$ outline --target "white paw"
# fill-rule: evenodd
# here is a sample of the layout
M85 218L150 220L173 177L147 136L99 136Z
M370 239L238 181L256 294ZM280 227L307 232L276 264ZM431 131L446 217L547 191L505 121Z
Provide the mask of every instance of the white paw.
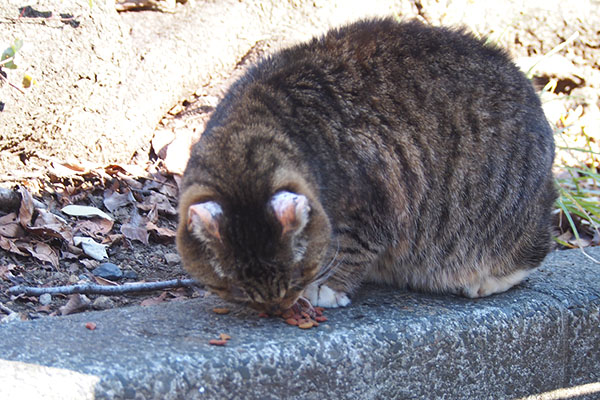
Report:
M317 306L331 308L344 307L351 303L346 293L335 291L325 285L320 286L315 283L311 284L304 290L303 295L313 306Z

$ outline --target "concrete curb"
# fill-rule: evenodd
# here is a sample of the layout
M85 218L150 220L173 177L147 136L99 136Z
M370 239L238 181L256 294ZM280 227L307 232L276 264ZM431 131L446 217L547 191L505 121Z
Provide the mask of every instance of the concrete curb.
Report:
M287 325L278 319L262 319L249 310L227 304L232 311L229 315L217 315L210 310L225 303L215 297L149 307L136 307L0 325L0 358L67 370L96 377L100 380L92 386L97 399L418 399L512 399L526 397L542 399L569 388L590 399L600 397L600 268L577 250L551 253L544 264L527 282L506 293L478 300L410 293L370 285L358 294L349 308L325 311L329 320L315 329L304 331ZM233 336L225 347L210 346L207 340L218 337L220 332ZM4 391L18 388L19 379L0 385ZM85 322L96 322L97 328L92 331L85 328ZM600 249L592 249L587 252L600 260ZM30 379L29 385L42 382ZM10 364L0 363L0 370Z

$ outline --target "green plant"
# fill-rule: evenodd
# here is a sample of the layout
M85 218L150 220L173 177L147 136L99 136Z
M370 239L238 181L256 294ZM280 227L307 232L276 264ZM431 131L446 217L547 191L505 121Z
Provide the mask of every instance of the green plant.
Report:
M559 236L555 238L558 243L566 247L581 247L600 240L600 175L597 168L600 163L600 153L592 148L593 139L586 132L584 128L575 134L585 141L585 147L575 147L569 143L564 135L569 127L557 130L555 134L558 143L557 147L558 153L565 152L569 154L571 160L577 160L575 166L563 165L558 165L557 168L562 171L562 177L556 178L559 196L556 202L559 221L567 220L568 227L558 226L562 230L570 230L575 238L575 241L565 241ZM591 238L593 240L586 240L582 237L582 233Z
M14 59L16 54L20 50L23 45L23 41L20 39L15 39L14 43L10 46L4 50L0 58L0 68L16 69L18 67L14 63Z
M20 50L23 45L23 41L20 39L15 39L12 45L5 49L0 57L0 80L7 82L10 86L14 88L23 94L24 93L20 88L13 84L7 79L6 74L1 70L4 68L16 70L17 66L14 62L16 54ZM35 80L28 75L24 75L22 82L23 87L28 88L32 84L36 84Z

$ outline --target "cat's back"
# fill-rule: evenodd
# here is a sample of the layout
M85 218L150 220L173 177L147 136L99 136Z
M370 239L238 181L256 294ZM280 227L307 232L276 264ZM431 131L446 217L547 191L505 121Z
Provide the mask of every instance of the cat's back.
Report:
M375 205L371 213L398 225L390 216L402 213L391 204L405 202L409 197L416 208L427 193L430 205L438 206L443 196L453 192L462 197L488 191L491 197L507 194L507 181L513 180L516 185L528 180L539 187L547 182L554 155L552 132L544 116L539 100L530 83L505 52L460 29L427 26L417 21L399 22L391 18L365 20L332 30L322 36L279 52L261 61L232 86L209 122L202 138L192 153L192 168L196 158L212 158L216 168L235 171L245 164L235 154L227 155L203 144L213 141L227 143L236 142L240 154L255 142L253 134L231 135L239 128L223 129L229 134L212 136L215 127L274 126L277 134L298 157L303 158L320 186L329 189L321 194L324 202L332 211L359 207L344 202Z
M491 113L498 119L505 117L520 109L539 108L539 100L527 79L514 64L504 50L488 44L461 29L427 26L417 21L399 22L391 18L363 20L340 28L330 30L327 34L279 52L261 61L231 87L225 99L221 102L207 128L224 124L236 117L245 119L262 118L262 113L256 114L257 108L250 108L249 104L261 103L270 109L272 118L289 117L291 112L299 124L304 124L303 113L309 114L318 110L329 119L335 117L347 123L355 123L367 114L377 113L391 124L411 120L413 124L428 124L428 112L435 118L439 111L454 113L468 105L469 111Z

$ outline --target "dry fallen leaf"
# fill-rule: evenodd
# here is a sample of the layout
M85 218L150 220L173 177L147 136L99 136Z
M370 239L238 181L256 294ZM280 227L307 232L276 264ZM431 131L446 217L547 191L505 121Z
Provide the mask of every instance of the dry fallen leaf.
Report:
M27 230L35 234L39 237L46 238L56 238L64 240L68 243L72 243L73 239L73 235L72 230L65 220L54 214L46 210L38 209L38 215L33 226L27 227Z
M114 223L113 221L101 218L94 218L90 219L82 220L76 222L75 226L75 230L80 232L87 236L89 236L98 239L102 239L112 230Z
M148 222L146 226L148 231L152 232L156 235L158 239L168 240L169 239L173 239L177 236L175 231L168 228L159 227L153 223L152 222Z
M6 280L7 281L11 281L14 277L13 271L18 271L22 270L22 267L18 267L17 265L13 264L10 264L6 265L0 265L0 279Z
M129 190L124 193L120 193L116 191L108 190L104 194L104 198L103 202L105 207L111 212L113 212L119 208L120 208L131 203L135 203L135 200Z
M69 299L66 305L59 308L61 315L67 315L83 311L90 307L91 301L84 295L77 294L69 295Z
M164 302L166 298L168 293L164 290L159 296L143 300L140 304L143 306L147 306L156 305Z
M59 268L59 258L55 250L51 247L45 243L33 240L31 241L32 249L28 251L30 251L31 255L39 260L43 261L48 262L55 268Z
M0 236L0 248L1 248L6 251L9 252L23 256L27 256L27 254L20 250L18 246L16 245L15 240L6 238L2 236Z
M27 256L26 252L35 258L41 261L50 263L54 268L58 268L59 264L59 258L56 252L48 244L35 240L29 241L8 239L0 236L0 248L15 254L18 254L23 256Z
M178 188L177 186L174 182L170 181L172 182L167 182L159 187L158 189L160 193L164 194L171 198L171 199L176 200L178 199Z
M98 216L109 220L113 220L112 217L96 207L79 205L67 205L60 210L67 215L73 216L84 217L89 217Z
M172 205L167 196L161 193L156 192L152 192L151 195L145 198L143 203L136 205L143 210L148 211L155 207L161 212L171 215L177 215L177 209Z
M103 278L99 276L94 276L94 280L100 285L107 286L119 286L119 284L118 283L105 278Z
M92 270L96 268L100 263L99 261L91 259L82 259L78 261L83 265L89 270Z
M51 305L49 304L45 305L41 305L36 307L35 310L37 312L42 312L49 313L51 309Z
M0 236L11 238L15 238L22 237L25 233L20 223L16 213L10 213L0 218Z
M149 244L148 239L149 234L146 226L147 222L146 218L140 216L136 209L134 208L133 214L129 221L121 226L121 232L127 239L132 240L137 240L147 245Z
M106 245L95 242L92 238L76 236L73 239L74 244L79 247L80 243L85 254L96 260L101 261L106 258L108 258L108 254L106 252Z
M31 222L33 216L34 210L33 199L31 195L27 189L21 186L19 188L19 192L21 196L21 205L19 211L19 219L20 223L23 227L27 227Z

